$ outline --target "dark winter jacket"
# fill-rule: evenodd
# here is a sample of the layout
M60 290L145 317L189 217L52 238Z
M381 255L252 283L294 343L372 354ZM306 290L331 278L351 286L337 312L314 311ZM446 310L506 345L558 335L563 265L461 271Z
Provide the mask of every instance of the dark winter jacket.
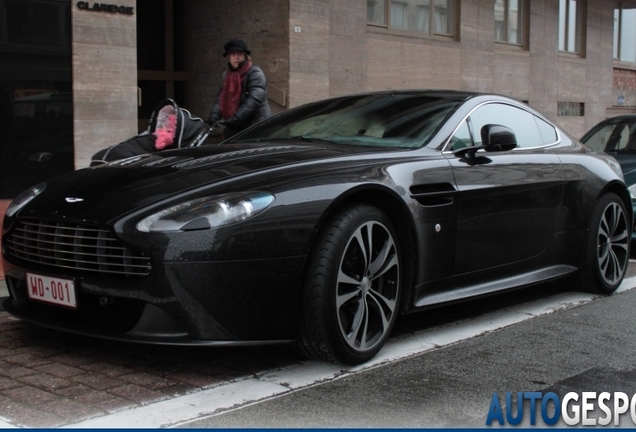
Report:
M265 75L261 69L256 66L252 66L247 72L243 78L239 107L235 114L230 118L226 120L226 127L224 135L227 138L267 118L271 115L267 94L267 81ZM208 119L208 124L213 124L222 119L220 108L220 100L223 83L216 96L214 104ZM225 81L227 71L223 74L221 82Z

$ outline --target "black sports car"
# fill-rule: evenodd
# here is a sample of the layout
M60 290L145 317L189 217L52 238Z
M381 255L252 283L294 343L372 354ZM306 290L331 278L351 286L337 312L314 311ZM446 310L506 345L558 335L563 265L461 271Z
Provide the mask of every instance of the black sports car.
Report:
M398 315L445 303L562 278L580 289L609 294L622 282L628 262L633 208L618 163L609 155L592 152L526 105L501 96L441 91L389 91L335 98L290 109L220 144L132 157L51 179L24 192L12 202L5 217L2 244L9 298L2 305L10 314L48 327L105 338L148 343L209 345L295 343L309 356L330 361L360 364L374 356L386 341Z

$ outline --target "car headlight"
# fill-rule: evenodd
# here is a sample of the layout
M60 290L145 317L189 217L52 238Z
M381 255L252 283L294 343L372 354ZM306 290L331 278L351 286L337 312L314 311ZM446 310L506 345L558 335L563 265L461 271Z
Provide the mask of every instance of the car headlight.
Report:
M14 215L33 199L38 195L44 191L46 187L46 183L42 182L24 191L14 198L7 208L5 214L7 217L11 217Z
M603 158L605 161L616 174L622 179L624 178L624 175L621 168L620 164L613 157L609 156L606 156Z
M227 225L245 220L258 214L270 206L274 201L274 196L268 193L260 192L247 192L195 199L173 206L153 214L145 218L136 225L137 229L142 232L162 232L205 229Z
M632 184L632 185L628 187L628 190L630 194L631 199L636 200L636 184Z

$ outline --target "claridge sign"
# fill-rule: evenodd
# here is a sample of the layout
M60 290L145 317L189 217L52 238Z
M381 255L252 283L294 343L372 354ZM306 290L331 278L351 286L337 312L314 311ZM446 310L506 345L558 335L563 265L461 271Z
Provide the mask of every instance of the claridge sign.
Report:
M119 13L127 15L133 15L133 7L124 6L120 6L112 4L99 3L95 3L91 6L89 2L83 1L78 1L77 4L78 9L102 12Z

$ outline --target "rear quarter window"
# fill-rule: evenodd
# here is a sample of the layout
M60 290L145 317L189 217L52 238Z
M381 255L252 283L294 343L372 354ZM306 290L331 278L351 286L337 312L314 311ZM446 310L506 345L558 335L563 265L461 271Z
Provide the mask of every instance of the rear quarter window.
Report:
M543 144L552 144L558 141L558 136L556 130L552 125L541 119L535 116L534 116L538 129L542 139Z

